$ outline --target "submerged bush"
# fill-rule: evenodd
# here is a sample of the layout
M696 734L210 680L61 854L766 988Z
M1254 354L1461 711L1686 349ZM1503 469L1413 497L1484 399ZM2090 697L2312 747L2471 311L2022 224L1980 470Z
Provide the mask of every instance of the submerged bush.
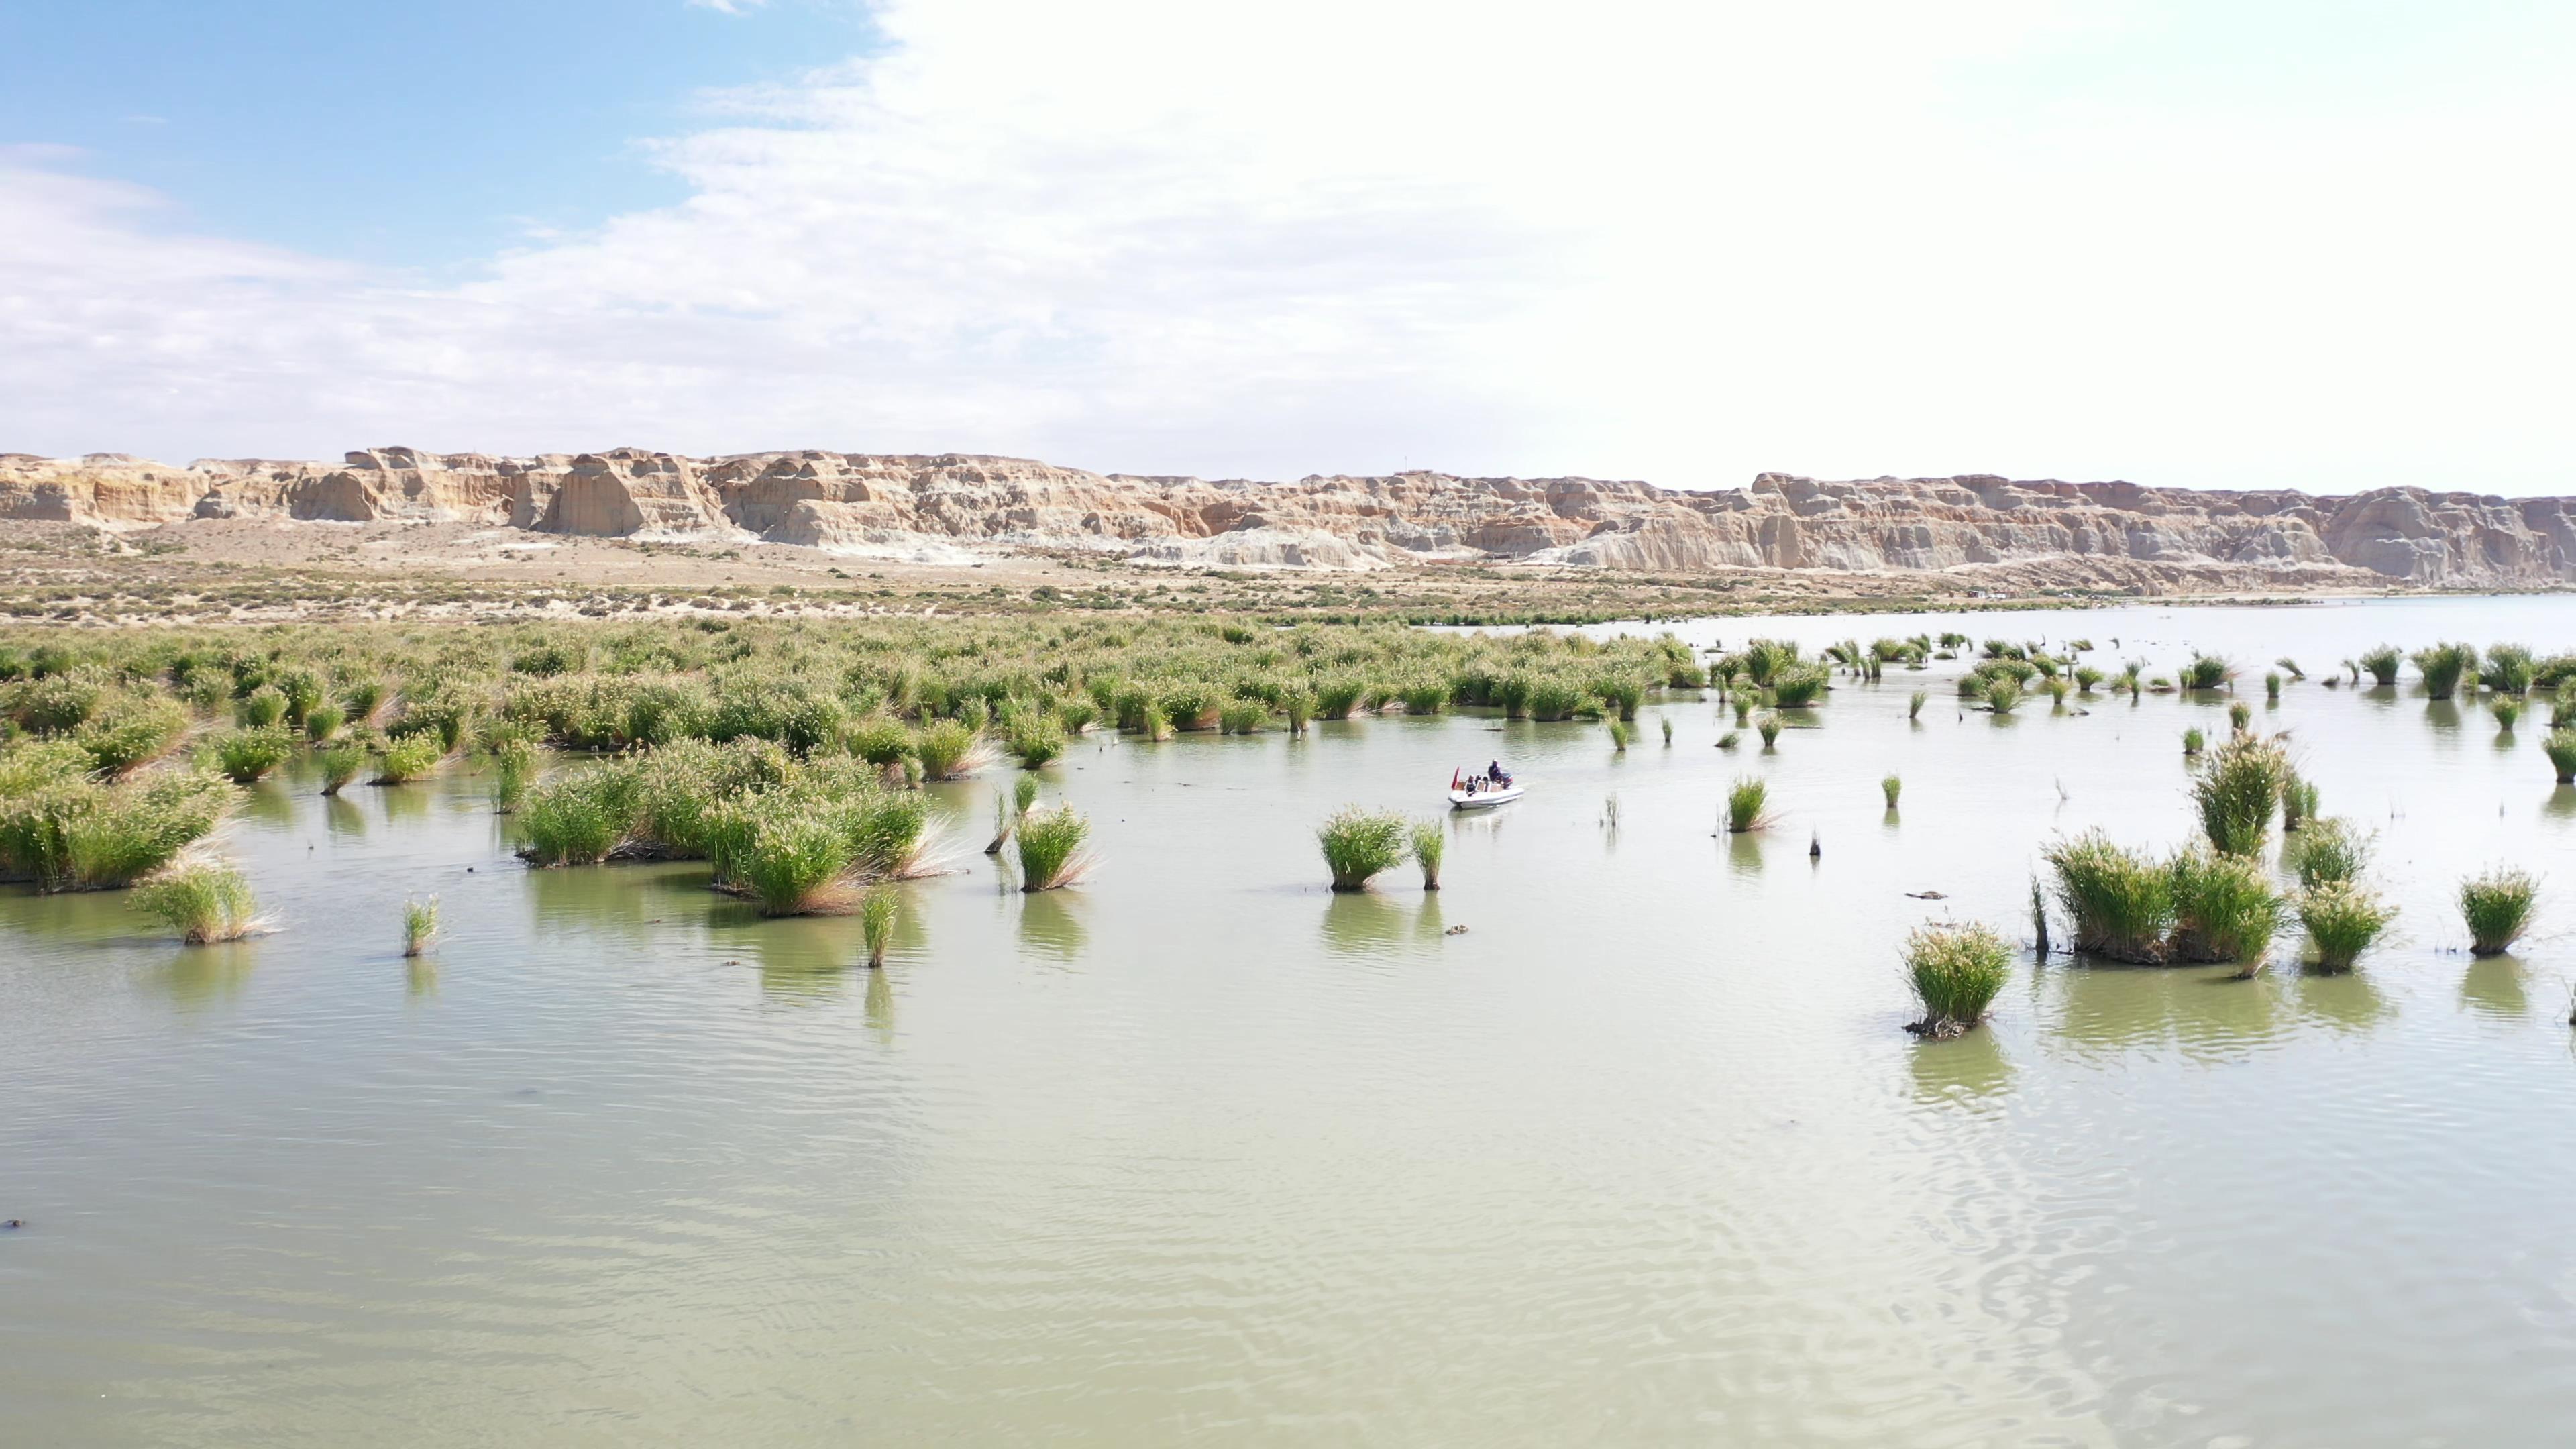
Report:
M868 968L881 970L892 939L898 913L898 898L893 888L881 885L869 891L860 903L859 912Z
M2184 688L2202 690L2219 689L2235 677L2235 671L2231 661L2223 657L2195 653L2189 665L2181 671L2181 683Z
M1372 877L1405 860L1411 831L1405 818L1392 812L1367 810L1356 805L1345 807L1330 816L1318 830L1318 837L1334 891L1349 892L1364 889Z
M2203 752L2206 743L2204 732L2197 726L2185 728L2182 736L2183 752L2187 756L2196 756Z
M2303 891L2325 883L2356 881L2367 868L2375 837L2340 818L2317 819L2300 832L2299 844L2288 860Z
M1882 777L1881 786L1886 809L1892 811L1897 810L1902 789L1902 781L1898 775L1892 773Z
M203 944L239 939L257 929L256 906L247 881L236 868L210 862L198 861L177 864L136 886L129 901L132 908L159 918L179 931L185 942Z
M1997 933L1982 924L1922 926L1909 935L1904 953L1907 976L1923 1015L1907 1029L1925 1037L1951 1037L1980 1023L2009 975L2009 949Z
M2403 658L2401 652L2393 645L2382 644L2360 655L2356 661L2359 669L2369 671L2377 685L2386 686L2395 685Z
M1445 854L1445 830L1438 820L1418 820L1411 823L1409 831L1412 856L1420 869L1423 889L1429 891L1440 889L1440 872Z
M2557 784L2576 784L2576 728L2561 728L2552 730L2543 743L2543 749L2555 772Z
M1766 749L1774 748L1783 726L1778 714L1766 712L1755 720L1754 725Z
M1727 800L1727 830L1731 833L1744 833L1763 828L1771 822L1766 811L1767 795L1767 782L1759 777L1738 777L1730 788Z
M2537 894L2537 879L2524 870L2497 867L2482 875L2464 880L2459 891L2459 907L2472 936L2472 953L2479 955L2495 955L2505 951L2527 930Z
M1016 828L1023 892L1039 892L1073 884L1090 870L1092 862L1084 848L1090 829L1090 823L1066 802L1050 808L1034 808L1024 813Z
M2191 793L2206 836L2215 848L2231 855L2259 854L2268 837L2271 819L2292 769L2281 743L2240 733L2214 751L2209 764L2192 783Z
M341 744L326 749L319 754L318 761L324 782L322 795L335 795L365 769L371 758L370 752L363 746L355 744Z
M2204 849L2181 852L2171 865L2174 924L2166 959L2193 962L2260 961L2277 931L2286 905L2255 861Z
M236 783L247 784L257 781L293 755L295 740L282 727L239 728L213 737L207 744L207 758L220 772Z
M408 958L422 956L437 934L439 917L439 901L434 895L426 901L407 899L404 908L404 956Z
M2500 732L2509 733L2514 729L2521 712L2521 702L2514 695L2499 693L2490 703L2490 712L2497 724Z
M2097 830L2050 847L2043 856L2056 874L2057 898L2072 926L2076 949L2116 960L2137 963L2158 963L2166 958L2167 938L2176 921L2173 871L2142 854L2119 846Z
M1781 708L1807 708L1821 702L1830 688L1830 675L1826 669L1812 664L1788 667L1774 674L1770 684L1774 703Z
M2428 696L2436 700L2451 699L2464 675L2472 677L2477 664L2476 651L2470 646L2455 643L2440 645L2416 652L2412 657L2422 676Z
M398 785L416 781L435 771L446 755L439 735L421 733L391 741L380 760L373 783L383 785Z
M2356 882L2330 882L2303 893L2298 904L2298 916L2317 952L2317 968L2330 972L2349 970L2394 919L2396 912Z

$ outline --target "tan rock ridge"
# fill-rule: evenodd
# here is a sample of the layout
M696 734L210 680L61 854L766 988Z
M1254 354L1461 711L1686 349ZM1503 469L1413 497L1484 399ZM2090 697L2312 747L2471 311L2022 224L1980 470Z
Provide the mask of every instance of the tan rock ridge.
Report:
M348 453L339 463L211 458L180 467L112 453L63 460L0 453L0 517L139 527L214 518L357 522L424 518L584 536L761 541L931 562L1026 550L1092 549L1147 563L1352 570L1441 561L1514 562L1684 572L1736 568L1915 571L2039 562L2132 577L2134 566L2220 566L2315 581L2514 587L2576 580L2576 523L2568 498L2520 499L2403 487L2330 497L2285 490L2207 491L1985 476L1829 481L1765 472L1743 490L1683 492L1631 481L1462 477L1427 471L1376 477L1321 475L1281 483L1095 473L1028 460L964 454L903 456L795 450L697 458L636 448L514 458L387 447Z

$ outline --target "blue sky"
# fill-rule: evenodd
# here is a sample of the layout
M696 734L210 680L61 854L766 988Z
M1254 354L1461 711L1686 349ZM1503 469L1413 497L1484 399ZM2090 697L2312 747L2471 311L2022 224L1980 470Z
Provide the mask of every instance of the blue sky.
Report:
M2576 5L2520 0L1599 0L1577 7L1531 0L563 0L518 4L124 3L0 5L0 450L303 458L374 445L521 453L635 444L706 454L782 447L1007 453L1108 470L1260 477L1420 468L1736 487L1762 469L1838 477L1967 473L2337 492L2395 483L2500 493L2572 492L2576 199L2561 182L2576 141Z
M866 52L876 40L859 0L787 0L734 12L671 0L435 0L434 4L332 0L90 0L77 4L0 4L0 54L32 59L0 84L0 141L77 146L80 168L147 185L182 203L196 226L363 261L426 267L465 266L522 240L530 228L585 229L613 214L681 201L686 187L653 164L644 142L704 125L700 92L778 79Z

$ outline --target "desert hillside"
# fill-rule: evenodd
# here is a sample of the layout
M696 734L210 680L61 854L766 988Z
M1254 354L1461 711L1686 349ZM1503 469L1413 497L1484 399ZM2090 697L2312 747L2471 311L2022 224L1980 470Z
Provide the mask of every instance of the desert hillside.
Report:
M1753 568L1898 573L2045 562L2073 574L2182 566L2301 585L2515 587L2576 579L2576 526L2566 498L2516 499L2400 487L2332 497L2283 490L2228 492L1971 476L1833 482L1766 472L1741 491L1683 492L1632 481L1460 477L1430 472L1269 482L1101 474L1025 460L971 455L896 456L800 451L697 458L632 448L519 458L385 448L349 453L340 461L200 460L181 467L108 453L67 460L0 454L0 517L133 529L201 519L295 522L446 521L564 536L783 544L854 557L931 564L1037 551L1078 550L1150 564L1355 571L1463 561L1686 572Z

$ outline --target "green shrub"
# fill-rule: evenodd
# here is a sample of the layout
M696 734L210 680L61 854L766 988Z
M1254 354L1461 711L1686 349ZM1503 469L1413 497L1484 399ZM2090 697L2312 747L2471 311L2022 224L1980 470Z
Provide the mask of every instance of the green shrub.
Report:
M916 736L899 721L880 715L858 721L849 731L847 739L851 752L859 758L879 767L895 765L912 756L917 747Z
M2232 733L2242 734L2249 729L2252 718L2252 707L2242 701L2231 702L2228 708L2228 716Z
M2303 893L2298 904L2298 916L2316 950L2318 968L2329 972L2349 970L2395 918L2395 911L2355 882L2330 882Z
M1219 711L1220 732L1231 735L1244 735L1260 732L1266 724L1269 712L1263 704L1246 700L1227 704ZM1430 709L1415 710L1408 703L1408 713L1433 713Z
M2286 905L2257 862L2204 849L2181 852L2171 865L2174 925L2167 958L2193 962L2260 961L2278 928Z
M1346 806L1328 818L1317 833L1334 891L1349 892L1363 890L1373 876L1405 860L1409 840L1409 826L1404 817L1391 812L1366 810L1357 806Z
M535 743L523 738L504 740L494 751L496 770L495 807L501 813L513 813L520 807L539 770L539 752Z
M2553 730L2544 738L2543 749L2555 772L2557 783L2564 784L2576 783L2576 729L2562 728Z
M1918 689L1912 692L1909 701L1907 716L1910 721L1917 718L1928 701L1928 691Z
M1039 892L1073 884L1089 871L1092 861L1083 848L1089 833L1089 822L1064 803L1051 808L1032 808L1023 814L1016 828L1023 892Z
M1051 717L1037 716L1021 720L1013 726L1009 739L1009 747L1025 769L1038 769L1060 756L1065 746L1064 735Z
M148 696L126 696L104 705L76 730L73 736L88 756L88 768L105 773L123 773L168 754L186 732L189 721L185 710L174 700Z
M2287 754L2278 741L2239 733L2212 753L2209 764L2192 783L2191 793L2204 830L2212 846L2225 853L2239 855L2259 854L2268 837L2271 819L2291 772Z
M2195 756L2203 752L2206 743L2204 732L2197 726L2186 728L2183 732L2183 753L2187 756Z
M2527 930L2537 895L2538 880L2526 871L2496 866L2485 874L2465 880L2459 890L2459 903L2463 917L2471 932L2473 954L2494 955L2505 951Z
M2190 663L2181 673L2181 684L2187 689L2210 690L2222 687L2236 676L2232 662L2223 657L2196 653Z
M317 703L303 715L304 731L308 739L317 742L327 741L339 732L346 720L345 711L337 704Z
M2436 700L2451 699L2464 675L2472 677L2477 664L2476 651L2470 646L2455 643L2440 645L2416 652L2412 657L2422 676L2428 696Z
M612 767L594 766L562 773L533 787L516 815L522 843L519 853L534 865L545 866L596 864L607 857L627 836L630 800L622 782L611 779Z
M262 685L242 700L239 712L240 723L251 729L264 729L282 724L288 714L289 702L285 694L273 686Z
M1745 776L1736 779L1730 788L1727 800L1727 830L1731 833L1745 833L1766 827L1771 821L1766 809L1768 783L1759 777Z
M1827 669L1811 665L1786 667L1775 674L1769 683L1775 705L1784 708L1806 708L1821 702L1831 686Z
M256 907L248 882L236 868L203 861L177 864L136 885L129 902L134 909L156 917L175 928L188 943L199 944L236 940L257 929Z
M1766 749L1774 748L1783 727L1783 723L1777 714L1766 711L1755 720L1754 726Z
M859 912L868 968L881 969L892 940L898 913L898 898L893 887L881 885L870 890L861 901Z
M912 743L912 754L919 760L924 777L931 780L947 780L959 777L972 768L977 737L962 724L953 720L938 720L926 726ZM877 758L873 763L884 764L892 761ZM884 753L881 745L874 753Z
M435 771L444 758L445 752L437 735L422 733L391 741L381 757L373 784L398 785L420 780Z
M1986 701L1993 714L2011 714L2021 698L2021 687L2018 681L2008 676L1990 677L1986 687Z
M848 889L844 877L852 865L852 844L841 823L820 811L796 811L757 820L741 853L730 862L730 878L758 901L762 915L775 916L807 914L843 904Z
M1976 924L1961 926L1922 926L1910 934L1903 952L1908 979L1923 1015L1907 1029L1925 1037L1953 1036L1980 1023L2009 975L2009 951L2003 940L1987 926Z
M2121 962L2154 963L2166 959L2167 937L2175 925L2174 872L2139 853L2119 846L2097 830L2053 846L2043 855L2057 876L2057 899L2073 927L2075 948Z
M364 746L352 743L332 746L319 753L318 760L324 781L322 795L335 795L364 769L372 757Z
M404 908L404 956L408 958L423 955L438 932L439 902L434 896L425 901L407 898Z
M2317 819L2300 832L2299 843L2289 862L2303 891L2325 884L2357 881L2367 868L2375 837L2341 818Z
M1892 773L1882 777L1881 786L1886 810L1893 811L1898 808L1902 787L1902 781L1898 775Z
M1409 825L1411 853L1421 872L1423 888L1427 891L1440 889L1440 872L1445 853L1445 830L1438 820L1416 820Z
M2360 655L2357 660L2358 668L2369 671L2377 685L2390 686L2396 682L2403 658L2399 650L2392 645L2382 644Z
M295 740L280 725L233 730L212 737L207 744L207 757L216 769L236 783L249 784L263 777L293 755Z
M2490 712L2497 724L2500 732L2509 733L2514 729L2521 712L2521 701L2512 694L2499 693L2490 701Z

